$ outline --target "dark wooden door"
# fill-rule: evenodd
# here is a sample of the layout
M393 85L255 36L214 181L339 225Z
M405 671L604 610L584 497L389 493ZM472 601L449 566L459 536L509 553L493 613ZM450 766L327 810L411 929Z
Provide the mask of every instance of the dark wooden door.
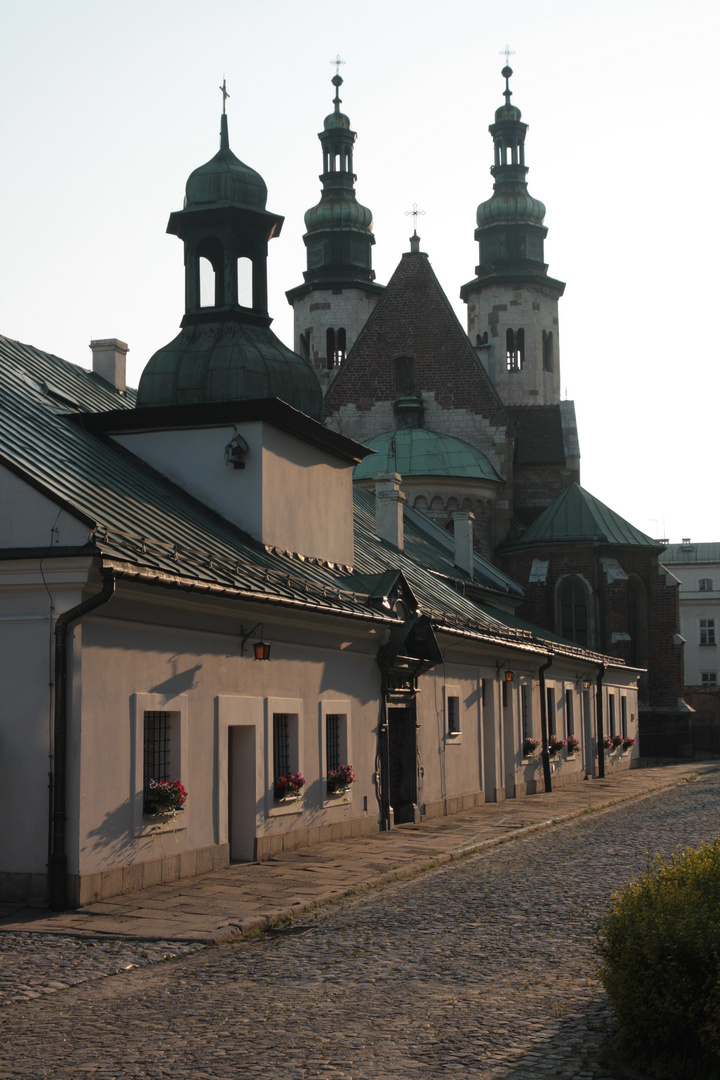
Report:
M416 731L414 709L407 707L388 707L389 770L389 801L392 808L395 824L413 822L417 797Z

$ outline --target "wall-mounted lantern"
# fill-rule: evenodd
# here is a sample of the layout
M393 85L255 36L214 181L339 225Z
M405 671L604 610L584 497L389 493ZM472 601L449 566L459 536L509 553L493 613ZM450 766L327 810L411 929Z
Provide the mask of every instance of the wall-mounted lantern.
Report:
M246 632L243 626L239 629L242 636L241 645L241 655L244 655L249 638L259 629L261 638L253 643L254 660L270 660L270 654L271 644L263 640L264 628L263 624L256 624L252 629Z

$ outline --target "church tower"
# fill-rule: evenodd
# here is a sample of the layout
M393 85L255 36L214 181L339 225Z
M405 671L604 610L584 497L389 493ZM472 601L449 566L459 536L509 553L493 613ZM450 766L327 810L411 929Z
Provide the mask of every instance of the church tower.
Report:
M306 233L303 238L307 251L307 269L304 273L304 283L286 292L288 302L294 307L294 349L314 366L324 390L330 385L383 290L374 280L371 251L374 242L371 211L358 203L354 188L356 177L353 171L353 148L357 135L351 130L349 118L340 111L339 89L344 80L337 73L331 81L335 87L334 111L325 118L323 129L319 134L323 155L322 190L320 202L305 214Z
M560 398L558 322L558 301L566 285L548 276L544 259L545 205L529 194L526 181L525 140L528 125L522 122L520 109L511 104L509 81L513 70L507 65L501 72L506 81L505 104L496 111L494 124L488 127L494 142L493 196L478 207L475 239L479 241L479 260L475 279L462 286L460 296L468 305L468 334L503 402L510 406L558 405Z

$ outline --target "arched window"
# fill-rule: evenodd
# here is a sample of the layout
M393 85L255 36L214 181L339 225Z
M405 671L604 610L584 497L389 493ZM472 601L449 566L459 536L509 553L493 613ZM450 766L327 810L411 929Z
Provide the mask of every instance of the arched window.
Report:
M589 612L588 607L589 597L587 588L579 577L569 577L561 583L559 594L559 631L561 636L581 646L587 646L589 642Z
M554 369L553 332L552 331L542 331L542 338L543 362L543 369L551 373Z
M248 257L240 257L237 262L237 277L238 295L237 300L239 305L249 308L253 308L253 268L251 259Z
M340 366L344 361L346 357L346 333L345 328L341 327L336 331L332 328L328 328L326 335L326 357L327 369L330 370Z
M522 369L524 361L524 331L521 327L517 332L509 328L506 332L506 367L508 371L518 371Z
M199 246L197 250L199 282L199 291L200 307L221 307L225 301L224 254L222 246L216 238L206 238Z
M396 383L396 388L398 393L403 394L413 394L415 389L414 384L414 361L412 357L403 357L397 357L395 361Z
M200 257L198 262L199 270L200 292L200 308L215 307L215 297L216 287L215 272L211 262L207 257Z

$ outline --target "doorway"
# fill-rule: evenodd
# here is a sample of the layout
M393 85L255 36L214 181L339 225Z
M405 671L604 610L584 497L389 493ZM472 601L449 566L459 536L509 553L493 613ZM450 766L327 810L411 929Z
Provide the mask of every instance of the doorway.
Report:
M389 802L392 809L395 824L414 822L417 808L417 750L415 716L414 707L388 707L388 782Z
M248 725L233 725L228 727L228 831L229 853L231 861L251 861L255 860L256 816L255 777L256 767L256 727Z

